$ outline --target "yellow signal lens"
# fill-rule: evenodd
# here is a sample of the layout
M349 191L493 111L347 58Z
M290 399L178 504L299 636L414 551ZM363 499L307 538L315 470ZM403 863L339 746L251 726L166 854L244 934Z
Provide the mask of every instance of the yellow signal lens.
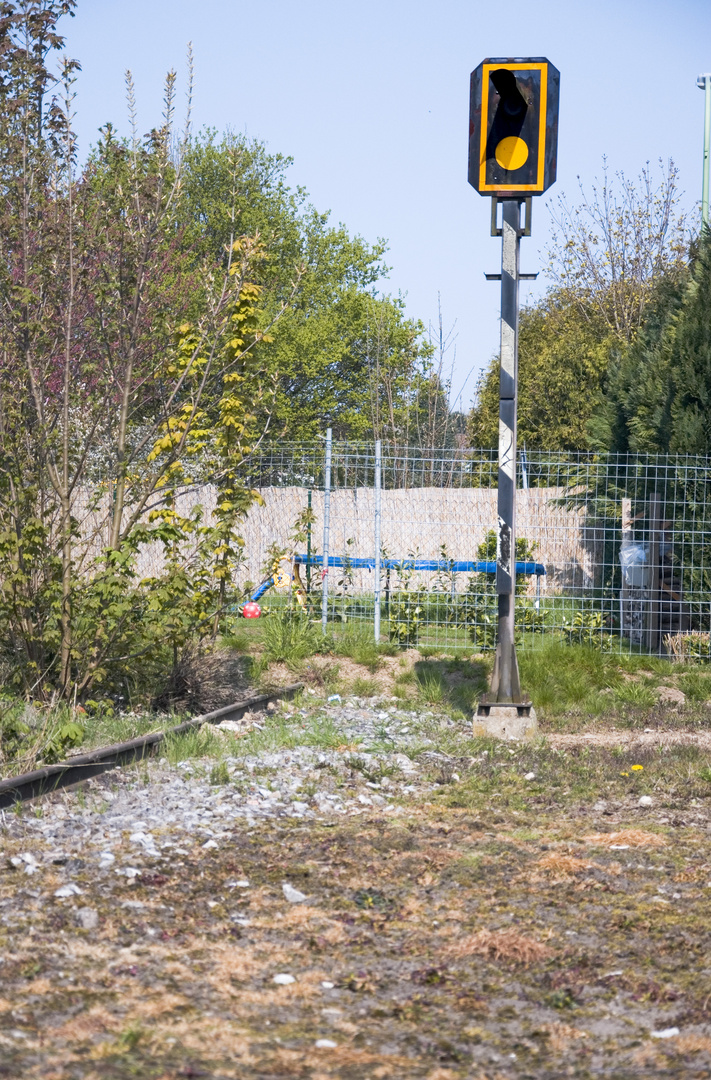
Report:
M526 142L521 138L514 136L510 136L501 140L497 145L495 151L495 158L500 167L510 171L518 169L524 165L528 157L529 151Z

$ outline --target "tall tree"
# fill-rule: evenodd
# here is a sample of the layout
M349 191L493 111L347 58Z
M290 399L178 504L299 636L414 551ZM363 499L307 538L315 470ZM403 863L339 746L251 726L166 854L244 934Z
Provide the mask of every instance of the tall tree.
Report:
M410 430L410 405L416 385L422 386L431 351L420 323L406 317L401 299L380 294L378 284L387 273L384 241L369 245L361 237L350 235L343 225L331 226L328 214L320 214L309 204L304 189L291 190L285 177L291 159L269 153L260 142L233 135L221 137L208 130L192 140L185 155L184 200L180 211L185 245L193 252L221 257L232 225L232 205L241 229L259 235L267 254L259 270L265 319L290 296L298 279L294 299L273 340L261 353L274 378L275 394L268 410L269 428L267 438L307 441L330 425L338 438L360 439L377 435L401 441Z
M708 454L711 450L711 238L707 230L703 233L685 276L661 284L642 331L632 346L610 373L607 401L598 411L592 426L597 445L612 449L635 452Z
M583 317L597 325L602 325L621 342L631 342L643 323L646 306L653 297L657 282L683 273L688 257L688 231L686 215L681 211L678 187L678 170L671 159L666 166L659 162L659 179L656 187L650 166L645 167L636 182L619 172L612 178L605 159L601 183L594 182L589 196L580 183L580 201L572 206L563 193L550 207L553 224L552 237L548 250L549 261L548 274L561 298L578 307Z

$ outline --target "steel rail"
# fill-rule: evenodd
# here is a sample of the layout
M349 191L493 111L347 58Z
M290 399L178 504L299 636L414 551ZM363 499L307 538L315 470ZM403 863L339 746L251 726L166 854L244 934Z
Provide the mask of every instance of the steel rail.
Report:
M141 760L153 754L156 749L167 737L181 734L206 723L215 724L227 719L238 719L248 711L276 700L289 698L303 688L301 683L279 688L273 692L254 696L192 719L162 731L155 732L124 742L101 748L25 774L0 781L0 809L7 809L17 803L40 797L62 788L73 785L109 770Z

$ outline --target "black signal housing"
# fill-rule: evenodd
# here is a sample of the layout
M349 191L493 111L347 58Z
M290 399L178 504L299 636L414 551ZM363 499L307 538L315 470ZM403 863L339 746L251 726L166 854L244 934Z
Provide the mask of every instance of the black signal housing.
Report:
M555 181L557 162L558 109L560 73L545 57L532 58L487 58L471 73L469 147L469 183L483 195L525 198L543 193Z

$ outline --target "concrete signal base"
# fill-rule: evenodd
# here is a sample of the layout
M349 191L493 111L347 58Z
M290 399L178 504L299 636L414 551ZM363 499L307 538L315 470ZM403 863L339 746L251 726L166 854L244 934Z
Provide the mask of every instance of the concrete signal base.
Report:
M538 732L538 726L535 711L530 703L517 704L507 703L491 703L481 701L473 718L473 736L489 736L504 740L522 740L534 738Z

